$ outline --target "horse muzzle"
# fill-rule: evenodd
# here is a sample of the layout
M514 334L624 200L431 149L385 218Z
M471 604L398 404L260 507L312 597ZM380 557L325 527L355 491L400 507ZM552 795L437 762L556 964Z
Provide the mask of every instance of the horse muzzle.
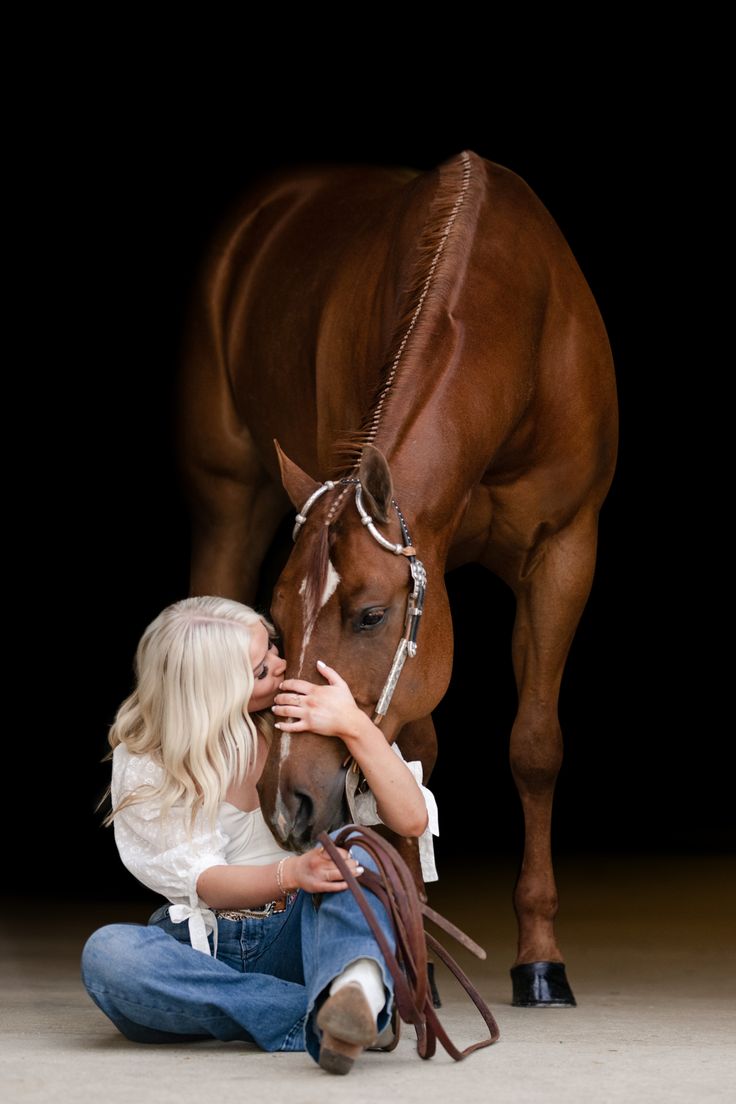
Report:
M311 777L298 778L290 771L280 771L277 778L265 771L257 786L261 801L262 811L272 833L279 844L286 849L301 853L311 848L322 831L329 832L346 824L349 818L345 790L345 768L341 766L335 771L318 779Z

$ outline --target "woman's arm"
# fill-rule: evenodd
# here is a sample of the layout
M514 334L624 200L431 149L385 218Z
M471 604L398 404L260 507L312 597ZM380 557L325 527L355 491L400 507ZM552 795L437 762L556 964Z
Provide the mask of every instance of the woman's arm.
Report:
M218 865L207 868L198 877L196 887L198 896L211 908L253 909L261 904L280 897L284 891L300 888L312 893L331 892L348 888L334 862L320 845L305 853L287 856L282 862L260 866ZM364 869L341 847L340 853L356 876L362 873ZM281 886L276 872L281 864Z
M428 816L424 798L409 768L393 751L380 730L356 704L348 686L338 673L320 661L319 668L329 685L317 686L303 680L291 679L281 684L280 693L276 696L273 711L281 720L274 726L286 732L308 731L341 738L360 766L373 793L382 822L400 835L419 837L428 825Z
M163 818L159 800L150 798L120 809L113 823L115 839L123 865L146 887L172 901L187 901L193 909L201 901L213 908L250 908L283 896L276 877L278 863L261 866L242 866L226 863L227 836L217 827L209 825L200 813L191 832L189 809L175 804ZM328 892L347 888L331 858L318 846L302 855L286 855L281 871L283 890L300 887L312 892ZM131 755L121 744L115 751L113 762L113 799L116 803L123 794L154 783L162 771L145 755ZM355 871L358 864L350 857L347 864Z

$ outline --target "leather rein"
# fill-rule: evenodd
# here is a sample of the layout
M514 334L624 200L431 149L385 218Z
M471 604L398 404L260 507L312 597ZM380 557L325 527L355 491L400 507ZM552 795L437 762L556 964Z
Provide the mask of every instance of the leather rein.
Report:
M424 930L423 918L430 920L480 959L486 959L486 952L451 922L421 901L411 872L395 848L367 826L347 825L333 840L325 831L318 836L318 841L336 864L354 896L380 947L394 982L394 997L398 1013L402 1020L413 1025L417 1036L417 1050L421 1058L428 1059L435 1055L437 1039L456 1062L476 1050L494 1044L501 1036L496 1020L478 991L456 961L432 935ZM428 948L448 967L475 1005L489 1030L489 1036L461 1050L456 1047L442 1026L434 1008L428 980L427 959ZM357 880L337 848L361 847L373 857L379 873L366 868ZM397 951L394 955L363 890L363 886L375 895L387 911L394 931Z

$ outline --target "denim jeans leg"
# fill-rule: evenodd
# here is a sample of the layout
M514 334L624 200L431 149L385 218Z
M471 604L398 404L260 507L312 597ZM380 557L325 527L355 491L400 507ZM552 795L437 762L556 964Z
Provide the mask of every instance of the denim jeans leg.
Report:
M245 961L245 971L263 973L304 985L304 978L301 937L301 915L303 907L311 903L311 895L302 890L298 890L295 897L284 914L274 914L266 920L250 919L244 921L244 940L249 949ZM258 939L248 937L260 934Z
M358 958L367 957L376 961L381 969L387 1000L377 1019L378 1032L388 1025L392 1009L394 985L383 954L369 925L351 891L347 889L323 894L317 908L312 898L305 902L302 912L302 950L307 991L307 1011L305 1027L305 1046L315 1061L319 1061L320 1033L316 1023L317 1012L328 995L331 981ZM366 899L374 912L391 951L395 953L395 939L392 924L384 907L374 894L365 890ZM351 847L349 841L345 845L365 869L377 870L371 855L356 844Z
M302 984L262 973L243 973L173 937L157 925L113 924L94 931L85 945L82 957L82 978L89 995L125 1036L137 1042L167 1042L202 1037L255 1042L262 1050L303 1049L301 1036L306 1006L306 990Z

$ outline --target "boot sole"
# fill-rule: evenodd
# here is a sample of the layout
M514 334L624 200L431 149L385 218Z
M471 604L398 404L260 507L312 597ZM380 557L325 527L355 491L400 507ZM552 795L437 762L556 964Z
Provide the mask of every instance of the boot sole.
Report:
M348 983L325 1001L317 1016L317 1024L323 1033L319 1061L320 1067L333 1074L345 1074L349 1072L355 1060L365 1048L375 1044L378 1036L375 1020L361 988L357 983Z

